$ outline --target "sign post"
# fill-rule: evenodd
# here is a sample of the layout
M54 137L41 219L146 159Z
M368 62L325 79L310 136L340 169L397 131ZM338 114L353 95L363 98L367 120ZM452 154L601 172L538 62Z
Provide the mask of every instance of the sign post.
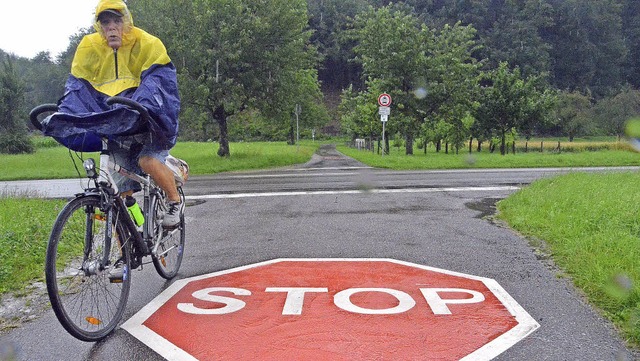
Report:
M379 109L379 113L381 117L381 121L383 125L382 138L382 146L383 148L382 155L383 157L386 150L385 136L386 128L386 123L390 114L390 106L392 103L392 99L390 95L386 93L382 93L378 98L378 103L380 107Z
M297 103L295 107L296 121L296 139L297 151L299 151L299 116L301 113L301 106L298 104Z

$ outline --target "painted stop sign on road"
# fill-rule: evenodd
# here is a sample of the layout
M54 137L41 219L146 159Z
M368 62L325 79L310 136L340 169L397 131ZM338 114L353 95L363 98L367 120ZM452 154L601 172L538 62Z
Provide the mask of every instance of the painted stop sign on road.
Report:
M389 259L283 259L275 260L177 281L122 326L126 330L165 358L171 360L460 360L490 360L533 332L540 325L493 280Z

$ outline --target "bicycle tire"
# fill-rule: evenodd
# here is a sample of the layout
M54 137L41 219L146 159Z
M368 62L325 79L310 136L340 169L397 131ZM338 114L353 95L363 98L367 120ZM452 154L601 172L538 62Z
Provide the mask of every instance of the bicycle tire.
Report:
M154 234L159 235L159 243L156 254L152 254L152 260L157 273L162 277L166 279L171 279L176 276L181 265L184 253L185 238L186 236L185 228L184 211L180 217L180 223L174 230L165 230L162 226L162 218L164 214L164 206L160 203L164 203L164 199L160 197L154 197L151 207L151 214L153 214L153 226ZM185 199L184 194L181 187L177 187L181 200L184 205Z
M69 202L58 215L52 230L47 249L45 265L45 273L47 289L52 308L61 325L73 336L80 340L89 342L101 340L112 332L117 327L124 313L131 285L130 268L130 246L123 240L126 234L118 216L116 208L112 208L114 213L111 243L108 262L105 268L98 266L104 257L105 244L106 214L99 209L101 202L99 196L89 195L76 198Z

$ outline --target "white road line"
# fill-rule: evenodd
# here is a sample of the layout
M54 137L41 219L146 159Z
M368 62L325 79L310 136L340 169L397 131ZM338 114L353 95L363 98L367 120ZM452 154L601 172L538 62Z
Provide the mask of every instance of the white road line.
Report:
M456 192L480 192L503 191L517 191L521 187L511 186L497 186L493 187L465 187L443 188L418 188L394 189L351 190L329 191L302 191L280 192L248 193L226 194L216 194L193 196L186 196L187 200L225 199L265 197L292 196L332 195L367 194L413 193L433 193Z
M309 176L318 177L345 176L356 175L360 173L349 172L347 173L318 173L312 174L306 173L302 173L294 174L296 173L273 174L256 174L240 175L220 176L215 180L222 179L251 179L274 178L292 178L311 177Z

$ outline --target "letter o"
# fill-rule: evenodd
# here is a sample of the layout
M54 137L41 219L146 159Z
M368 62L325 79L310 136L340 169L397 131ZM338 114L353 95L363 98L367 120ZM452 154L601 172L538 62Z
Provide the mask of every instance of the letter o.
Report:
M404 292L392 289L384 288L352 288L337 293L334 297L334 302L336 306L346 311L359 314L380 315L398 314L403 313L413 308L416 304L415 300L408 294ZM355 294L364 292L378 292L388 294L396 298L399 302L397 306L385 309L370 309L361 307L353 304L350 298Z

